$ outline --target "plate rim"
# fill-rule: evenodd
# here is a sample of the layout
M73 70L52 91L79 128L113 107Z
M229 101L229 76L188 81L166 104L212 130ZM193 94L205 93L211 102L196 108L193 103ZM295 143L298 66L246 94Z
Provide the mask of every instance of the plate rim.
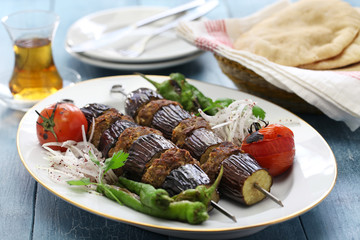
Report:
M124 63L102 60L97 59L89 57L86 55L72 52L68 53L80 61L94 66L113 69L120 70L152 70L166 68L175 66L187 63L194 60L206 52L200 51L193 54L182 58L178 58L167 61L163 61L146 63Z
M81 21L90 20L95 17L104 16L106 15L124 11L149 10L165 10L169 7L157 6L126 6L124 7L120 7L102 10L85 15L81 17L71 24L69 28L67 29L65 39L65 49L69 54L76 53L71 50L68 43L71 38L70 36L70 31L74 29ZM193 50L186 52L188 53L183 53L168 57L162 58L155 57L142 59L141 58L137 60L132 58L117 58L119 59L111 58L103 58L97 54L93 54L85 52L80 55L101 61L115 62L125 64L144 64L156 62L166 61L170 61L176 59L184 58L202 51L189 43L189 47L193 48ZM179 40L186 42L185 41L179 38Z
M39 179L26 163L25 159L21 152L19 140L22 125L23 125L26 117L30 111L35 109L42 102L46 100L45 99L36 104L24 115L19 124L16 136L16 140L17 150L22 163L33 178L45 188L56 196L79 208L100 216L120 222L129 224L150 230L172 231L176 232L201 233L216 233L240 231L262 227L266 227L275 224L287 221L308 211L319 205L330 193L333 189L336 183L338 175L338 170L336 158L331 148L321 134L308 123L295 114L292 113L286 109L271 102L251 94L248 94L281 108L281 109L294 115L311 129L315 133L325 145L334 160L334 175L329 189L322 194L321 197L308 206L285 217L248 226L241 227L231 227L218 229L214 228L208 229L201 228L201 225L197 225L200 227L192 228L176 227L162 226L135 221L113 216L93 209L77 203L69 198L62 195L53 190ZM136 77L138 75L118 75L116 76L111 76L95 78L79 82L71 86L67 86L57 92L61 92L66 91L66 89L93 81L100 81L104 79ZM203 84L217 86L234 91L243 92L238 90L211 83L203 82L189 78L186 79L192 82L200 82ZM168 76L160 75L147 75L152 78L168 78Z

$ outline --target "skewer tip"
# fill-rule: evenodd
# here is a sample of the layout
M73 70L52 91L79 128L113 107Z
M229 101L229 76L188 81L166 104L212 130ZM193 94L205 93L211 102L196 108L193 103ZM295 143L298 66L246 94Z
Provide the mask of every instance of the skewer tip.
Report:
M212 202L210 202L213 207L226 216L231 219L235 222L237 222L236 217L229 212L218 204L212 200L210 201Z
M276 197L272 194L260 186L256 183L254 183L254 187L264 194L268 197L273 201L279 205L279 206L284 207L284 206L281 200Z

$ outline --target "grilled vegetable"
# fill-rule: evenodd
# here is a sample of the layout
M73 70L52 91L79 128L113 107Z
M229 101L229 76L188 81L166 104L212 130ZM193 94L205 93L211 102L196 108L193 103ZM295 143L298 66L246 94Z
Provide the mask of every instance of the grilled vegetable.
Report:
M169 175L166 178L163 184L162 183L162 188L166 190L169 194L171 196L178 194L183 191L189 189L194 189L200 185L206 185L210 184L210 179L198 165L191 164L187 164L175 169L171 171Z
M181 148L184 144L185 143L185 139L195 130L201 128L211 129L211 128L208 122L201 117L195 116L188 118L181 121L174 129L172 135L172 139L171 139L175 144Z
M204 204L200 202L182 201L177 201L170 203L166 211L158 208L152 208L145 205L139 200L120 188L116 186L105 185L106 191L103 186L99 187L98 191L102 193L107 197L113 200L117 199L123 203L127 206L137 211L153 216L172 220L176 220L190 223L191 224L200 224L205 221L209 218L206 208Z
M107 197L123 205L123 204L137 211L154 216L169 219L183 221L192 224L199 224L206 220L209 216L207 212L206 207L202 202L196 201L192 202L187 200L175 201L171 198L165 190L161 189L156 189L150 185L136 182L122 178L119 180L121 184L127 186L127 188L120 187L103 183L104 176L110 169L114 169L123 166L128 154L122 152L118 152L113 157L106 159L103 165L100 162L95 156L90 158L99 168L100 172L98 182L91 182L89 178L85 178L78 180L67 181L68 184L80 186L95 185L97 191L103 194Z
M199 160L201 156L203 155L208 148L214 145L218 144L222 142L222 140L218 137L211 131L207 129L203 128L200 128L193 131L190 136L187 137L183 146L183 148L189 151L192 155L194 157Z
M153 116L151 124L151 128L152 127L159 130L163 133L166 138L171 139L174 128L183 120L187 119L191 117L191 115L180 106L178 105L167 105L158 110Z
M129 179L123 177L119 177L119 183L127 189L136 194L140 197L140 201L146 206L153 208L158 208L164 210L165 210L169 207L170 203L174 201L164 189L155 189L152 185L148 184L144 184L139 182L129 180Z
M229 157L234 154L237 154L241 152L240 148L231 142L223 142L211 150L209 154L206 157L206 161L201 161L201 167L204 171L209 177L211 181L212 182L213 182L219 173L219 170L223 160Z
M247 205L251 205L260 201L266 197L266 196L254 187L255 183L267 191L269 191L272 184L272 178L268 171L263 168L251 157L247 154L240 153L238 154L234 154L229 157L222 162L222 165L224 169L224 174L219 188L222 193L233 200L242 202Z
M147 88L139 88L129 94L125 102L125 106L126 114L134 118L137 114L138 110L144 105L152 100L158 99L162 99L163 97L154 91Z
M158 130L152 128L141 126L136 126L134 127L130 127L125 129L120 135L114 147L110 149L109 154L109 156L111 156L116 152L117 152L121 150L127 152L128 152L133 142L141 136L153 133L160 135L162 135L162 133Z
M163 184L166 178L170 173L173 170L183 165L188 164L198 164L198 161L191 156L189 152L183 149L171 148L162 153L159 157L153 160L151 164L146 170L143 175L141 181L145 183L149 183L155 187L161 187Z
M111 108L107 105L95 103L90 103L92 104L88 104L81 108L79 109L82 111L86 118L88 122L89 128L90 128L93 119L99 116L105 112L107 110Z
M151 162L152 159L155 158L165 151L172 148L177 148L173 143L161 136L156 134L149 134L138 137L138 139L133 142L129 150L129 156L125 165L123 168L127 177L139 181L143 175L144 171Z
M268 126L260 129L254 132L245 138L241 147L242 150L252 155L262 167L266 168L272 176L277 176L283 173L291 167L294 161L295 149L294 137L293 133L290 129L285 126L278 124L272 124Z
M45 143L52 142L57 142L61 143L69 140L78 141L82 141L82 127L83 125L86 132L88 125L87 120L81 110L73 104L68 102L58 102L45 107L40 113L35 110L38 115L36 123L36 127L37 137L41 146ZM67 150L59 146L51 146L51 149L64 151Z
M197 113L199 108L203 109L207 114L214 115L217 111L218 108L222 108L229 105L233 100L231 99L219 99L215 101L207 97L200 91L197 88L186 81L185 76L179 73L170 73L170 79L161 83L156 82L150 79L142 74L138 74L141 76L155 86L155 87L160 94L167 99L179 102L187 111Z
M96 147L98 148L100 141L100 139L104 131L110 127L116 120L121 119L126 119L130 120L129 117L124 115L120 113L115 109L111 108L107 110L104 113L97 117L95 119L93 123L92 129L93 130L88 132L88 139L91 139L91 143Z
M139 124L145 126L151 126L151 124L154 114L158 111L163 107L169 105L178 105L178 103L177 102L165 99L157 99L159 100L155 100L151 101L144 105L139 108L135 117L135 121Z
M125 129L129 127L133 127L137 126L137 124L131 121L121 119L117 119L110 127L110 128L106 129L101 136L98 148L102 153L103 157L107 157L108 155L109 150L114 147L120 135Z
M217 190L223 175L223 168L221 167L220 171L216 179L212 185L211 186L202 184L193 189L190 188L184 191L182 191L177 195L173 196L173 199L175 199L175 201L187 200L194 201L199 201L209 208L211 208L210 203L210 201L216 199L215 201L218 201L219 196Z

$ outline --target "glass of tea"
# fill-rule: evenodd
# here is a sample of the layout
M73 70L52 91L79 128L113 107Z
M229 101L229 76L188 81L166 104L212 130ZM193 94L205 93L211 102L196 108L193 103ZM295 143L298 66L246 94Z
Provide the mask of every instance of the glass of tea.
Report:
M2 18L2 22L8 32L13 43L13 48L15 55L15 63L11 79L10 78L9 87L14 99L28 101L35 101L40 100L48 96L62 88L63 82L54 63L52 52L52 40L59 22L59 17L54 12L39 10L29 10L14 13Z

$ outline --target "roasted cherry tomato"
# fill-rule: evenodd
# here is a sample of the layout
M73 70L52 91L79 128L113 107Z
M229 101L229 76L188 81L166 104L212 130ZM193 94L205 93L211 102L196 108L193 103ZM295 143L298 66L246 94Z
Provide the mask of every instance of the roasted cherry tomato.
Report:
M86 132L88 128L88 124L86 119L82 111L77 107L73 104L69 102L58 102L47 107L40 112L36 111L39 116L37 120L36 129L37 127L37 136L41 145L48 142L63 142L68 140L81 141L82 139L82 126L83 124ZM54 146L51 149L64 151L66 149Z
M242 144L241 148L244 152L248 153L254 157L262 167L268 169L269 173L274 177L279 175L285 172L292 165L294 160L295 150L294 136L292 131L288 128L282 125L278 124L271 124L252 133L245 138Z

